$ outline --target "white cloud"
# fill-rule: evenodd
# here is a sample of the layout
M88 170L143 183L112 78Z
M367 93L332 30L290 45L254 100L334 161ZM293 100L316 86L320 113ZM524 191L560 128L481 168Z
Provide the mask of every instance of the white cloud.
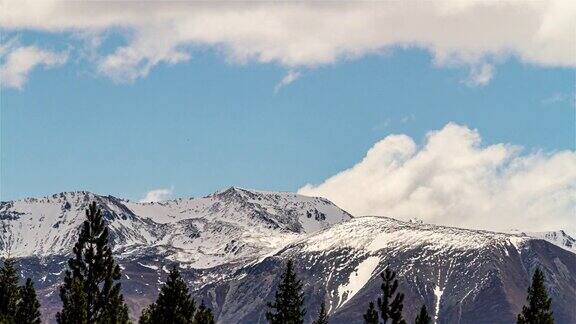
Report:
M173 189L171 188L169 189L158 189L152 190L146 193L145 197L140 200L139 202L147 203L152 202L158 202L170 199L172 197L173 193Z
M277 93L281 88L286 86L292 83L297 80L300 76L300 73L297 71L290 70L275 87L275 93Z
M0 4L0 27L9 30L35 30L56 33L82 32L99 36L112 30L125 38L126 44L119 47L98 61L98 70L116 80L127 81L146 76L153 67L162 63L172 64L189 59L194 48L215 48L224 53L230 62L245 62L276 63L291 69L309 68L387 51L392 48L416 47L428 50L437 66L467 66L478 71L472 73L478 84L488 82L493 73L492 64L513 54L524 62L544 66L576 67L576 2L569 0L531 1L406 1L280 2L82 2L3 0Z
M0 59L2 63L0 66L0 84L5 87L21 89L26 82L31 71L38 67L51 68L64 64L67 60L67 53L59 53L41 49L35 46L20 46L15 40L11 40L0 45Z
M523 154L520 147L507 144L482 145L479 133L466 127L448 123L443 129L429 133L422 147L417 146L411 137L403 135L391 135L376 143L359 163L329 178L319 185L306 185L298 191L302 194L325 197L355 215L375 215L388 216L404 219L419 218L427 222L456 226L506 231L515 228L534 231L551 230L562 228L576 233L576 152L566 151L551 153L540 152Z
M494 71L494 67L490 64L484 63L478 66L471 67L470 72L469 78L467 81L468 84L472 86L483 86L489 83L493 77Z

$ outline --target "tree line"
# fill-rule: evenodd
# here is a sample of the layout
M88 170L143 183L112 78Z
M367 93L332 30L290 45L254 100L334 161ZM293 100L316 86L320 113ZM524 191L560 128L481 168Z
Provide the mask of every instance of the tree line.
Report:
M86 219L83 223L69 260L60 289L61 309L56 315L56 321L60 324L125 324L130 323L127 306L122 295L120 281L121 269L114 259L109 241L109 232L101 213L95 202L90 204L86 211ZM198 307L176 265L174 265L161 289L155 302L144 309L138 321L139 324L214 324L215 320L211 309L205 305L203 300ZM41 324L40 304L31 278L27 278L23 286L18 286L19 278L15 259L6 258L0 270L0 324ZM272 302L267 303L265 317L270 324L303 324L307 313L302 282L298 277L292 260L288 260ZM404 294L399 291L399 283L396 273L387 267L380 275L382 281L380 294L375 301L369 302L366 311L359 320L367 324L407 324L402 314ZM517 318L517 324L554 324L553 314L551 310L551 300L544 285L544 273L537 268L528 289L527 303ZM322 301L313 324L329 324L329 318L325 303ZM424 304L414 320L414 324L432 324L432 319Z

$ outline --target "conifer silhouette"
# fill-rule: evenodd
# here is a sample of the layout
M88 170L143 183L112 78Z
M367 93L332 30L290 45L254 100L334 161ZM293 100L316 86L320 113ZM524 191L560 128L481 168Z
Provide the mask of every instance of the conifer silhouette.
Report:
M9 323L13 321L16 314L18 304L20 297L20 290L18 286L18 278L15 260L10 258L4 260L2 268L0 270L0 324L5 322Z
M194 316L194 320L193 324L215 324L214 319L210 308L207 308L202 300L201 304L196 312Z
M325 306L325 302L322 302L320 308L317 320L312 323L315 324L328 324L329 322L329 317L327 314Z
M378 298L378 307L380 311L380 315L383 320L383 324L387 324L389 319L391 324L401 324L405 323L402 317L403 304L404 294L397 292L398 286L398 281L396 278L396 273L388 268L387 267L381 275L383 282L381 286L382 296Z
M196 309L195 303L190 294L187 285L181 276L177 267L173 266L164 285L162 287L156 302L146 308L143 312L138 323L145 324L154 324L158 323L167 324L189 324L193 322Z
M40 317L40 307L31 278L28 278L23 286L18 286L18 278L16 264L15 260L8 258L4 262L0 272L0 323L5 324L38 324L41 322Z
M396 278L396 273L388 268L386 268L384 272L381 273L381 277L383 281L381 286L382 294L377 300L377 304L381 319L383 320L382 324L404 324L406 323L402 316L404 294L397 292L398 286L398 281ZM370 302L369 308L363 317L368 324L369 320L374 321L373 316L374 312L378 313L375 309L373 312L374 303ZM378 319L373 322L369 322L370 323L378 323Z
M544 282L544 274L541 270L537 268L534 273L531 285L528 289L528 295L527 297L528 305L523 307L522 312L517 316L517 324L553 324L554 322L553 313L551 309L551 298L549 298Z
M365 324L379 324L379 315L375 307L374 302L370 302L369 305L368 309L364 315L363 316Z
M59 324L98 323L110 323L119 324L128 322L128 310L121 293L121 284L117 282L120 278L120 269L113 259L112 252L108 242L109 236L108 229L104 222L101 211L93 201L86 211L86 219L83 223L78 239L73 249L74 256L68 260L68 269L65 273L64 282L60 289L60 296L64 306L61 311L57 313L57 320Z
M294 268L292 260L288 260L285 271L281 277L281 281L275 294L275 302L267 304L269 309L266 313L266 318L270 324L301 324L304 322L304 318L306 311L304 308L304 297L302 293L302 283L297 277Z
M432 320L427 311L426 305L423 305L421 308L420 312L417 316L415 320L415 324L431 324L432 322Z
M38 302L36 293L31 279L28 277L24 286L20 287L20 299L15 316L15 323L36 324L40 324L41 322L40 303Z

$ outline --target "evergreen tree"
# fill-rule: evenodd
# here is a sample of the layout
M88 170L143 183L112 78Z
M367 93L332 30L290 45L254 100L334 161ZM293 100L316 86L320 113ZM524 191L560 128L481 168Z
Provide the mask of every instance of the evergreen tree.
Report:
M315 324L328 324L329 322L329 317L327 314L325 307L325 303L323 301L321 304L319 313L318 318L317 320L312 323Z
M24 286L20 287L20 301L19 301L15 316L15 322L25 324L41 324L40 315L40 305L37 299L37 296L31 279L28 277Z
M406 323L402 316L404 294L397 292L398 286L398 281L396 278L396 273L387 268L380 274L383 281L381 286L382 296L377 299L378 310L380 311L380 316L383 320L383 324L391 323L392 324L404 324ZM375 319L372 316L379 313L374 309L374 303L370 302L369 308L363 317L367 323L378 323L377 315Z
M116 324L128 322L128 310L120 290L120 269L113 259L111 248L108 244L109 234L100 210L94 201L86 211L86 217L79 234L78 240L73 249L74 256L68 261L69 270L65 272L64 284L60 287L60 296L63 303L63 308L57 315L57 320L59 324L75 323L112 323Z
M152 323L151 320L152 313L154 312L154 306L153 304L143 309L138 322L140 324L148 324Z
M87 299L83 283L79 279L66 276L64 285L67 289L60 289L60 297L63 303L62 311L56 314L57 323L68 324L66 323L83 324L88 324L87 310L88 306Z
M0 270L0 323L12 323L16 314L17 307L20 297L20 290L18 286L18 277L15 262L15 260L9 258L4 260L3 266Z
M215 324L214 319L210 308L207 308L204 303L204 301L202 301L200 306L199 307L199 308L194 316L194 320L193 324Z
M304 297L302 291L302 283L297 277L294 269L292 260L288 260L285 272L281 275L281 281L276 292L274 303L269 303L267 304L270 309L266 313L266 317L269 323L274 324L301 324L304 322L304 318L306 311L304 308Z
M528 306L523 306L522 312L518 315L517 322L519 324L554 324L553 314L551 308L551 298L549 298L544 282L544 274L540 269L536 269L532 279L532 283L528 290L528 297L527 295Z
M379 324L379 316L374 304L374 302L369 302L369 307L367 311L363 316L365 323L366 324Z
M401 324L405 323L402 317L403 303L404 295L397 291L398 285L398 281L396 278L396 273L388 268L387 267L381 275L383 282L381 286L382 296L378 298L377 304L380 311L380 315L383 320L383 324L387 324L389 319L391 324Z
M158 323L167 324L189 324L193 322L194 318L194 314L196 309L194 301L190 296L188 288L175 265L170 272L166 282L162 287L156 302L144 310L138 323L145 324L154 324Z
M426 305L423 305L421 308L420 312L417 316L415 320L415 324L431 324L432 322L432 320L427 311Z

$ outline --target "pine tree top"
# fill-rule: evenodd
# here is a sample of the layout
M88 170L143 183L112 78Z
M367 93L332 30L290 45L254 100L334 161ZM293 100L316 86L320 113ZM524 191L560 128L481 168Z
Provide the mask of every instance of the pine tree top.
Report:
M270 309L266 313L267 320L272 324L299 324L303 323L306 312L304 305L304 296L302 292L303 285L297 277L292 260L288 260L285 271L281 276L279 285L275 294L275 302L267 304Z
M203 300L202 300L200 305L194 317L194 321L193 324L214 324L215 322L210 308L206 307L206 306Z
M196 308L195 303L190 294L187 285L180 275L178 268L174 265L171 269L165 284L162 287L155 303L154 303L144 310L140 322L141 323L189 324L193 321Z
M378 311L375 307L374 302L370 302L368 310L363 316L366 323L373 324L379 324L378 312L384 324L404 324L406 323L402 316L404 294L397 291L399 286L398 280L396 278L396 273L387 267L381 274L382 281L381 288L382 293L377 300Z
M88 323L113 321L119 323L125 323L128 319L128 312L121 293L121 286L118 281L121 274L120 267L115 263L109 243L109 233L103 217L101 209L97 207L96 203L92 202L86 210L86 219L83 223L73 250L73 257L69 259L68 264L69 269L65 273L64 284L61 288L60 295L63 305L62 311L57 314L57 318L60 323L77 323L78 318L85 318Z
M5 318L11 318L15 315L16 307L20 297L20 290L18 286L18 278L16 262L14 259L9 258L4 260L2 268L0 270L0 317Z
M40 303L39 303L31 278L27 278L25 285L20 288L20 300L15 317L15 323L40 324L41 322Z
M528 295L527 297L528 305L523 307L521 314L518 315L517 324L550 324L554 323L553 314L551 307L552 301L548 294L545 284L545 277L543 272L538 267L533 274L531 286L528 289Z
M381 273L381 277L383 281L381 286L382 294L378 299L377 302L381 317L384 323L387 324L389 319L392 324L401 324L405 322L402 316L404 294L397 291L399 286L398 278L396 280L396 272L387 267L384 272Z
M369 305L368 309L364 315L363 316L365 324L379 324L379 316L374 304L374 302L370 302Z
M420 310L420 311L415 320L415 324L430 324L432 323L432 319L429 315L427 311L426 305L423 305Z
M317 320L312 323L315 324L328 324L329 322L329 317L327 314L326 308L325 306L325 302L322 302L320 306L320 310L319 311Z

